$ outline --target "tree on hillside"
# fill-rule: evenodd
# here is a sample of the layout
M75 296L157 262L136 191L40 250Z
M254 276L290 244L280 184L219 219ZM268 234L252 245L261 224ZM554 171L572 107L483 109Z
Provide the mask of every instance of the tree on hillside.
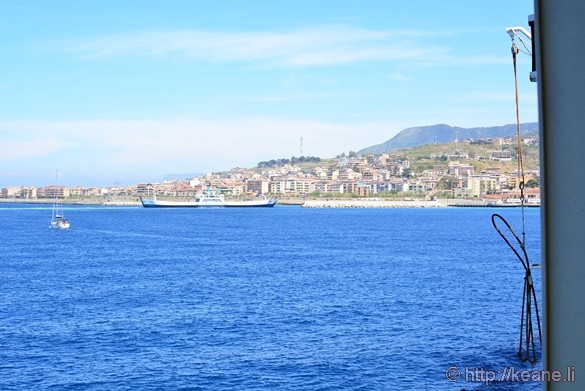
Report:
M282 158L277 160L273 159L272 160L259 162L257 165L258 168L274 167L287 165L290 164L294 165L295 164L307 162L319 163L322 160L318 157L308 156L302 156L298 158L294 156L290 159Z
M539 181L535 179L530 179L525 183L525 187L530 188L535 188L540 186L539 183Z
M409 168L405 168L402 173L402 177L407 178L411 178L413 175L412 170Z
M446 175L441 178L437 184L437 189L442 190L451 190L455 188L457 184L457 180L454 176Z

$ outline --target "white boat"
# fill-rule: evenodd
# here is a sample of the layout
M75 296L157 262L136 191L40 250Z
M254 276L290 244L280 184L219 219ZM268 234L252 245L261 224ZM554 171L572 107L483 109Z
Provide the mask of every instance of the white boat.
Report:
M59 203L59 200L57 192L57 188L55 188L54 201L53 201L51 222L49 228L54 229L66 229L70 228L70 222L64 217L64 213L62 207ZM58 170L56 176L56 183L58 179Z
M70 222L61 215L57 214L56 214L51 221L50 225L49 227L53 229L66 229L70 228Z
M217 193L209 188L204 194L197 195L193 201L179 201L157 200L156 195L150 200L140 198L143 207L148 208L183 207L272 207L277 203L277 198L267 199L263 194L259 200L241 201L226 201L224 195Z

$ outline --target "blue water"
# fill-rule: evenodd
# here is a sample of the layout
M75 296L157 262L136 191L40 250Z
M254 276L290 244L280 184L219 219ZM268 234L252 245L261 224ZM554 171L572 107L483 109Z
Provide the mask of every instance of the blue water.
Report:
M90 207L70 207L65 211L73 226L69 231L49 230L50 208L42 206L0 204L0 390L404 390L541 389L538 383L493 383L487 387L480 382L465 381L464 367L498 371L506 367L532 369L517 358L523 275L522 266L491 226L490 213L499 212L520 232L520 209L461 208L435 209L306 209L284 206L267 209L157 209ZM536 208L526 210L527 248L532 262L540 262L540 211ZM447 381L445 371L455 365L464 375L456 382ZM541 271L535 272L535 284L539 292Z

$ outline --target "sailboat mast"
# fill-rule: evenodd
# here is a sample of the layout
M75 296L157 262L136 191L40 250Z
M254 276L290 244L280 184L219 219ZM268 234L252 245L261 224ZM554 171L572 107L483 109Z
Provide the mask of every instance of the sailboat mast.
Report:
M56 169L55 180L55 185L53 191L54 191L53 214L53 219L54 219L59 216L62 216L62 214L59 210L58 193L58 169Z

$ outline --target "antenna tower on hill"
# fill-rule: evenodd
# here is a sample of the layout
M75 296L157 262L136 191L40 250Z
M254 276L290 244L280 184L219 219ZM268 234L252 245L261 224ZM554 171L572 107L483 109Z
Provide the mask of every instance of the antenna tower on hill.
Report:
M303 156L303 138L301 135L300 140L300 156Z

